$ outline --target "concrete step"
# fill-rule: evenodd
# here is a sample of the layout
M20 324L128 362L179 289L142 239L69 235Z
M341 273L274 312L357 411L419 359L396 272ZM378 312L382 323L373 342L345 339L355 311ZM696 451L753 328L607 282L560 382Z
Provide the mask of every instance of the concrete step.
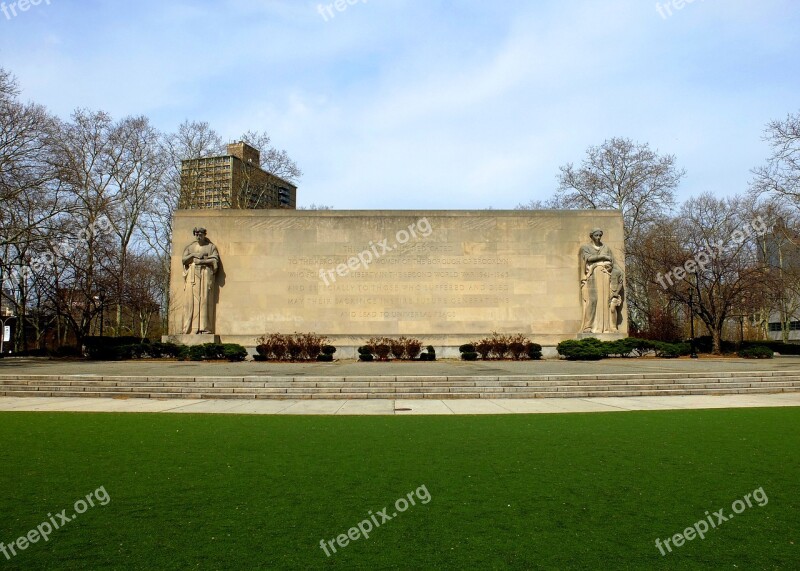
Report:
M770 383L759 386L729 387L716 386L693 388L675 388L627 387L623 390L616 387L606 387L601 390L582 387L559 387L560 390L547 390L525 389L517 387L501 392L477 388L464 387L454 391L439 391L431 389L413 391L399 390L392 391L374 389L370 391L354 389L338 392L308 390L301 392L284 390L278 391L256 391L235 392L230 390L214 392L198 389L194 391L186 389L177 391L169 387L160 387L161 390L143 391L133 389L96 391L90 389L77 391L69 387L47 387L43 390L31 390L24 387L0 391L0 396L33 397L37 396L98 398L102 397L129 398L192 399L346 399L457 399L480 398L574 398L659 396L682 395L754 394L789 392L800 392L800 386L784 386Z
M769 382L800 382L800 376L762 377L751 376L747 377L723 378L705 377L670 379L629 379L579 380L569 377L556 381L480 380L445 381L435 378L429 381L367 381L355 382L349 379L333 381L281 380L243 381L216 381L197 379L171 380L142 380L138 381L110 380L61 380L55 377L45 380L30 380L26 379L0 380L0 388L21 386L34 387L67 386L97 389L123 387L146 389L160 387L183 387L193 389L255 389L268 388L284 389L306 388L310 389L387 388L401 388L434 387L444 389L452 387L524 387L579 386L592 387L615 386L670 386L711 384L730 385L751 384Z
M340 377L285 376L273 377L169 377L73 375L62 376L32 375L0 375L0 396L31 397L41 396L182 399L427 399L559 398L626 397L670 395L703 395L794 392L800 392L800 371L789 371L702 373L657 373L600 375L428 376L402 376L390 377L368 376Z

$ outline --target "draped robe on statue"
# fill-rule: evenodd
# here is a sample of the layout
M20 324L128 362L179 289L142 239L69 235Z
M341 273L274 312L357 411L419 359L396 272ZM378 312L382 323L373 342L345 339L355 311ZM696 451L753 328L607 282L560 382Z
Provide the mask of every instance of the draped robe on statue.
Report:
M614 261L613 254L609 247L605 245L588 244L581 247L580 256L583 273L581 281L581 292L584 306L582 330L585 333L608 333L617 331L617 307L612 308L612 272L614 268Z
M216 247L211 241L203 245L196 241L185 248L183 255L185 301L184 306L183 333L187 334L200 333L213 333L214 327L215 295L215 278L219 265L220 258Z

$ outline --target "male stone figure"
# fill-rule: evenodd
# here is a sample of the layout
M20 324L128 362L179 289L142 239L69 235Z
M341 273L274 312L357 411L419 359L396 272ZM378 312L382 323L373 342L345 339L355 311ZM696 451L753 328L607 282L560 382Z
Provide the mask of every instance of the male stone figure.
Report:
M206 228L194 228L193 233L197 239L185 248L182 256L184 283L184 293L183 334L206 334L213 333L214 327L215 297L215 278L219 267L220 259L216 246L208 240Z
M590 234L592 242L581 247L580 252L581 276L581 290L583 305L583 321L581 329L583 333L614 333L618 331L620 308L622 304L622 273L615 263L613 253L610 248L602 243L603 230L593 229Z

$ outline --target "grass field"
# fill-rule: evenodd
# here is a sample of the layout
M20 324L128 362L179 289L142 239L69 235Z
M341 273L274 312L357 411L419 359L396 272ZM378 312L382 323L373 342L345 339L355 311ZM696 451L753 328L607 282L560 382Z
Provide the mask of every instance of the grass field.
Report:
M800 567L800 409L740 409L729 410L481 417L306 417L36 413L0 413L0 515L0 540L7 545L64 509L73 514L75 501L102 487L111 500L93 507L8 560L0 553L0 569L576 569L791 569ZM654 541L671 537L723 507L728 515L733 502L762 487L767 504L749 509L662 557ZM395 500L414 492L415 505L342 548L335 539L371 516L386 507L389 516L396 512ZM330 539L338 551L327 557L319 545Z

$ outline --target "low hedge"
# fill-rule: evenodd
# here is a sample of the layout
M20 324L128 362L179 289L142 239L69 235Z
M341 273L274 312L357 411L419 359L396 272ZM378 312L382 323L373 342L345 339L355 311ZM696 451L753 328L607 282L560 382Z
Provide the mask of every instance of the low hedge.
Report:
M767 346L761 346L756 345L742 349L738 353L738 357L749 359L771 359L775 356L773 350Z
M603 359L613 355L624 358L633 357L640 357L653 352L659 358L675 358L691 354L689 343L671 343L633 338L628 338L604 342L593 337L580 340L566 340L558 344L557 349L559 354L568 360L585 360L590 361Z
M436 353L434 347L429 345L427 348L427 352L422 353L418 356L420 361L436 361Z
M459 347L462 360L474 361L479 359L488 360L492 357L496 360L502 360L510 357L514 360L518 360L526 356L534 361L542 358L542 346L532 342L524 335L502 335L494 332L491 337L484 338L477 342L465 344Z
M800 344L785 343L781 341L753 341L743 343L741 349L749 349L755 347L765 347L771 350L775 353L778 353L782 355L800 355Z
M568 360L584 360L589 361L600 360L607 357L611 348L605 343L595 338L589 338L580 340L567 340L560 342L557 346L557 352Z
M405 337L403 336L398 338L380 337L374 337L368 340L365 345L358 347L359 360L369 362L376 360L384 361L388 361L392 359L409 361L420 360L429 360L425 353L421 353L422 347L422 342L418 339Z
M226 360L230 362L240 362L245 360L248 355L246 348L237 344L222 344L208 343L206 344L184 347L182 348L178 357L179 360L201 361L208 360Z

